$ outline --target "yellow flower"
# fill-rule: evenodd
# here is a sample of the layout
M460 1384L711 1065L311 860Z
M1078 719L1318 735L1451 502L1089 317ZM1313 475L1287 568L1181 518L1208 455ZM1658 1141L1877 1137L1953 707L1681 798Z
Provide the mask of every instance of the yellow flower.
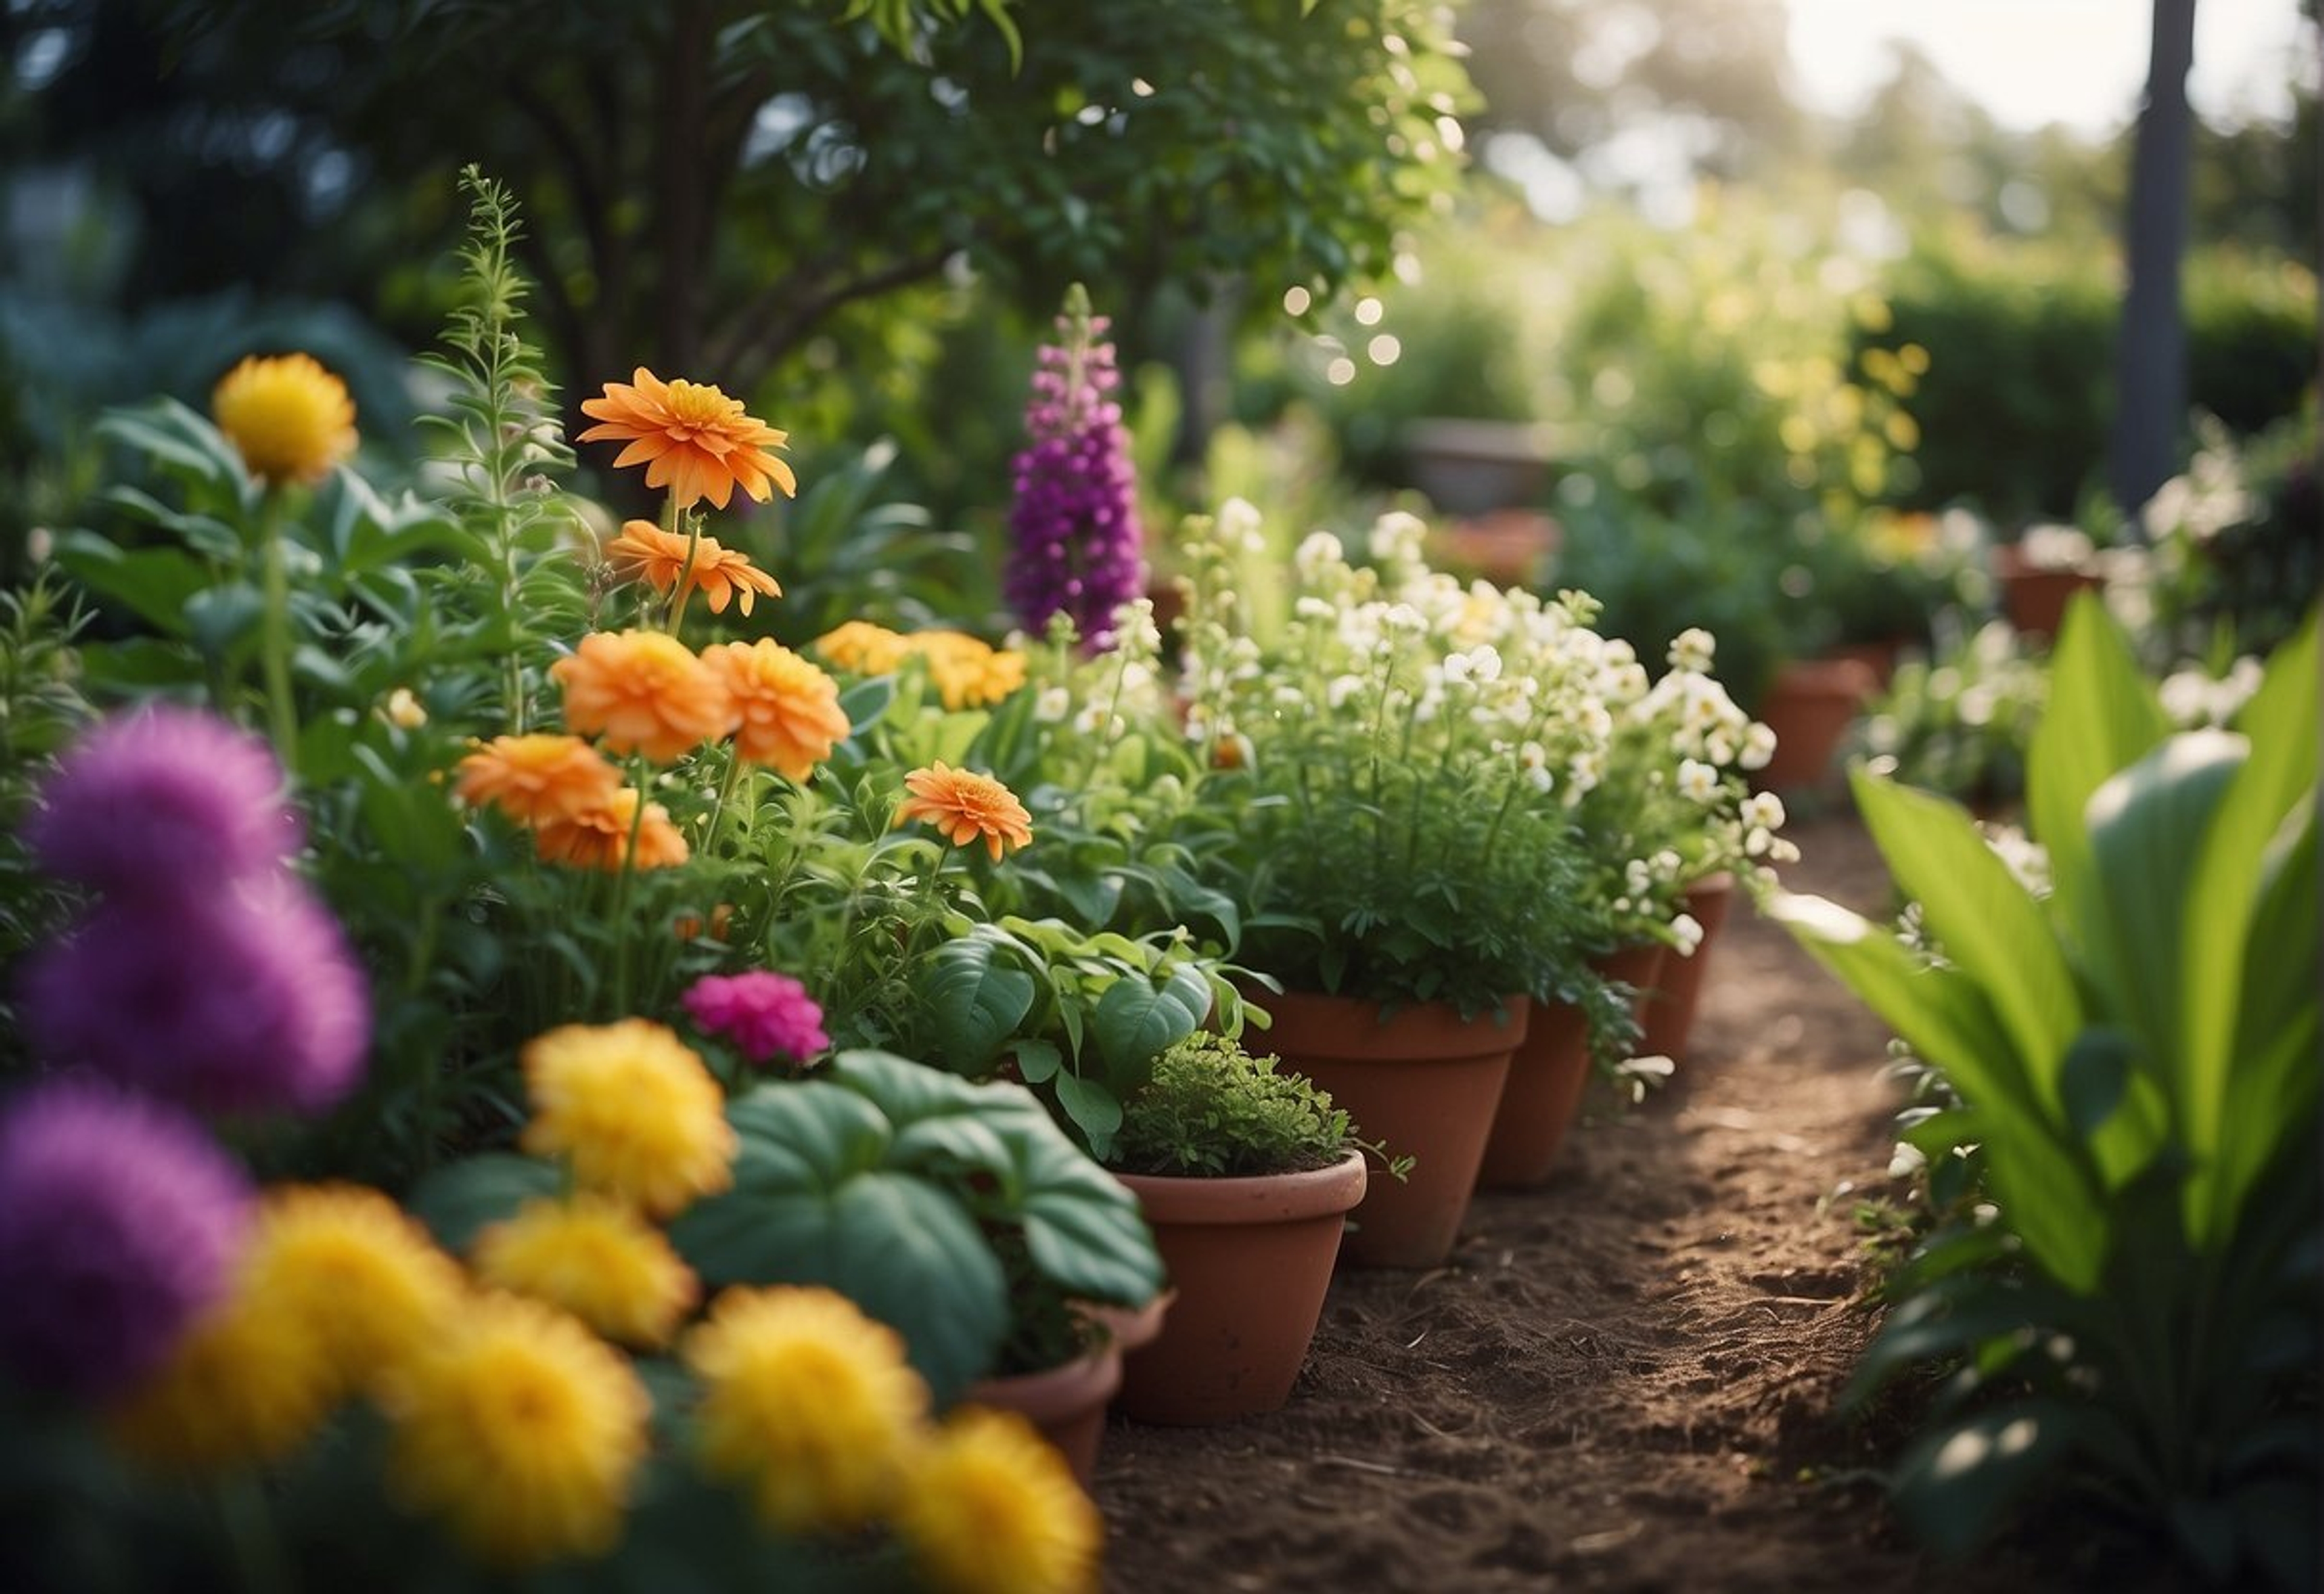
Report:
M1021 847L1031 841L1028 812L1005 785L987 775L951 768L939 761L908 774L905 786L911 795L898 809L899 824L918 818L929 821L956 846L984 839L993 860L1001 860L1005 847Z
M847 621L818 639L813 644L816 650L839 668L861 675L878 676L895 670L912 651L910 640L899 633L865 621Z
M537 853L545 861L609 871L620 870L629 854L633 826L635 830L635 855L630 863L639 871L674 867L687 861L691 849L660 804L648 804L642 819L636 817L640 794L633 787L622 787L597 806L568 816L542 822L535 834Z
M522 1049L521 1064L534 1113L520 1141L534 1156L567 1156L578 1185L628 1200L650 1215L666 1218L731 1184L736 1138L723 1116L721 1090L698 1056L664 1025L635 1018L601 1026L567 1025L538 1037Z
M331 1408L336 1384L332 1360L298 1303L254 1289L246 1274L232 1297L198 1321L158 1374L109 1414L108 1431L121 1450L155 1469L197 1475L281 1460L314 1435Z
M518 1568L567 1557L603 1554L617 1543L633 1477L647 1451L650 1401L636 1373L622 1357L563 1313L519 1296L480 1296L392 1381L383 1405L392 1424L387 1460L388 1485L411 1508L438 1514L470 1552L498 1567Z
M893 1522L934 1586L960 1594L1069 1594L1095 1588L1102 1528L1097 1510L1078 1487L1063 1458L1021 1416L971 1406L956 1410L913 1466Z
M705 650L703 659L721 677L737 709L739 723L734 737L735 751L743 760L772 769L792 781L804 781L853 728L839 705L836 683L810 661L767 638L750 643L727 643Z
M704 742L723 736L733 724L733 705L722 682L682 642L664 632L630 630L617 633L597 632L583 638L576 653L552 664L549 673L564 688L566 723L575 733L601 735L606 749L615 753L641 752L658 762L668 762Z
M912 650L924 658L946 710L987 706L1000 702L1024 683L1026 666L1021 653L995 650L980 639L957 631L936 631L915 633L905 639Z
M780 596L781 588L772 576L756 568L746 556L723 547L714 537L703 536L691 539L663 530L648 520L632 520L625 522L621 535L606 546L608 553L636 567L636 574L659 591L669 592L684 571L688 590L702 590L713 613L723 613L730 600L738 596L742 614L752 614L755 595Z
M426 708L410 688L398 686L392 690L383 712L390 723L401 730L417 730L428 723Z
M246 356L216 385L212 401L213 416L221 431L235 444L251 475L270 484L320 479L355 449L355 408L343 382L306 354L300 353L274 357Z
M586 741L569 734L536 733L498 736L459 760L456 791L462 800L472 805L493 804L517 823L530 826L570 820L606 808L622 784L618 771Z
M270 1190L262 1207L244 1270L246 1293L306 1325L342 1392L365 1387L408 1356L457 1309L466 1291L460 1270L421 1226L383 1193L355 1184L287 1185Z
M876 1518L892 1505L903 1466L927 1412L928 1391L905 1360L903 1342L893 1330L866 1316L848 1299L825 1288L779 1286L727 1290L715 1301L709 1319L686 1336L681 1354L705 1387L696 1414L700 1451L710 1472L746 1484L761 1516L785 1532L846 1531Z
M698 1282L659 1230L645 1223L631 1208L601 1195L579 1193L566 1201L527 1202L512 1219L487 1227L476 1239L471 1260L481 1281L561 1307L605 1338L636 1349L660 1349L697 1298Z
M615 440L628 444L613 462L616 468L645 463L649 488L669 487L682 508L706 498L723 510L737 484L756 502L768 501L770 482L788 496L796 493L796 480L789 465L765 450L783 446L788 435L748 416L741 401L728 398L719 388L679 380L666 383L643 366L635 369L631 384L607 382L602 397L582 402L583 413L601 422L580 434L579 441Z

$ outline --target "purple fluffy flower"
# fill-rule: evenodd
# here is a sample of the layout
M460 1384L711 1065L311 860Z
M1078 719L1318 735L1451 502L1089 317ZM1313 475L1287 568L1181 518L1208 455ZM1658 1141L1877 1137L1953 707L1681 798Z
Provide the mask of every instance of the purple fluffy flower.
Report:
M107 900L73 935L32 960L23 979L23 1016L35 1051L54 1066L89 1068L121 1084L207 1112L318 1111L338 1101L355 1083L371 1038L367 986L336 920L296 878L280 872L198 899Z
M0 1112L0 1363L23 1388L86 1399L115 1395L158 1367L198 1313L225 1295L246 1239L254 1192L244 1173L197 1124L166 1107L85 1080L62 1078L32 1086Z
M709 975L696 981L684 994L681 1000L703 1031L726 1037L752 1062L763 1064L779 1057L798 1062L826 1049L831 1042L822 1027L822 1011L799 981L772 972L753 971L733 975Z
M1014 458L1015 502L1010 520L1013 545L1005 579L1007 599L1028 630L1038 633L1055 613L1065 613L1093 648L1111 646L1115 609L1142 594L1146 580L1134 481L1119 407L1109 396L1120 382L1112 344L1099 340L1110 323L1090 314L1087 293L1075 283L1058 322L1062 344L1041 346L1025 422L1031 445Z
M24 829L33 854L49 871L123 896L186 895L207 891L252 873L278 868L300 843L299 820L284 802L282 772L264 743L208 713L156 705L109 721L80 739L42 787L41 803Z

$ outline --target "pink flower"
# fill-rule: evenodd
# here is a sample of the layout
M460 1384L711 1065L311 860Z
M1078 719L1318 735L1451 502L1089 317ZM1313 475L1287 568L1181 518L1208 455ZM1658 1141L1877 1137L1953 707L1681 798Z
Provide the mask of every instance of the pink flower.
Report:
M779 1056L799 1062L827 1048L831 1042L822 1027L822 1011L798 980L763 970L737 974L703 976L686 991L681 1000L700 1029L732 1040L750 1062L764 1064Z

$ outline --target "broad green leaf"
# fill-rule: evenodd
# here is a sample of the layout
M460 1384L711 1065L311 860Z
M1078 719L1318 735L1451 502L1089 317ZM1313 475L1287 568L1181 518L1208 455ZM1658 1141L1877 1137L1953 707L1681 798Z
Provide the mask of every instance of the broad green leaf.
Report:
M2133 1080L2136 1054L2135 1043L2120 1031L2105 1027L2090 1027L2075 1037L2063 1060L2060 1081L2061 1100L2070 1126L2086 1138L2093 1138L2121 1107Z
M447 1251L464 1255L482 1228L512 1216L525 1202L556 1196L563 1179L558 1166L536 1158L504 1153L485 1153L438 1168L422 1178L403 1202Z
M918 984L928 1012L944 1038L945 1055L964 1068L977 1069L996 1057L1031 1009L1039 986L1030 972L998 963L995 945L987 939L970 937L948 942L929 961Z
M2045 1111L2027 1088L2025 1068L1981 990L1958 971L1925 965L1891 936L1847 909L1820 898L1779 892L1764 909L1947 1078L1987 1123L1989 1175L2007 1218L2041 1266L2075 1293L2089 1293L2100 1276L2110 1241L2097 1179L2079 1139Z
M89 590L126 605L138 618L172 636L183 636L188 603L209 585L213 573L200 561L178 548L156 548L125 550L102 536L85 530L71 530L58 539L54 552L55 561Z
M2085 815L2090 874L2077 910L2087 969L2106 1011L2135 1039L2145 1068L2165 1091L2181 1142L2200 1163L2214 1155L2218 1135L2219 1081L2190 1078L2181 1017L2189 973L2181 927L2193 870L2208 827L2248 752L2245 737L2208 730L2176 735L2096 789Z
M2237 1009L2249 1008L2252 980L2246 959L2264 960L2281 969L2292 950L2253 933L2252 920L2270 847L2277 843L2286 815L2300 808L2312 823L2319 761L2318 623L2315 613L2271 659L2262 686L2237 718L2237 728L2248 740L2248 756L2220 803L2195 865L2179 924L2183 994L2180 1036L2191 1096L2202 1102L2207 1122L2225 1117L2239 1047L2266 1044L2266 1037L2244 1034ZM2298 965L2312 1010L2315 967L2312 957ZM2307 871L2312 905L2313 867ZM2313 912L2307 922L2312 944Z
M1981 1411L1960 1421L1929 1425L1904 1452L1890 1482L1899 1513L1921 1540L1942 1555L1959 1558L1977 1549L1998 1529L2008 1510L2025 1498L2070 1451L2078 1427L2073 1410L2058 1401L2036 1398Z
M1190 987L1175 975L1158 989L1139 975L1126 974L1114 980L1099 1000L1092 1027L1100 1061L1111 1071L1128 1072L1142 1065L1197 1028L1208 1007L1208 990L1196 974Z
M1065 1072L1056 1076L1054 1088L1059 1105L1075 1126L1080 1129L1096 1155L1103 1155L1123 1121L1123 1104L1102 1083Z
M894 1133L881 1108L842 1084L825 1078L796 1082L771 1081L757 1086L729 1103L727 1116L738 1137L735 1186L761 1184L772 1187L809 1186L828 1189L850 1175L881 1164Z
M1956 804L1858 771L1850 779L1857 806L1901 890L1920 904L1924 921L1946 959L1979 987L2007 1032L2014 1054L2026 1068L2025 1092L2049 1112L2061 1110L2058 1071L2080 1019L2075 981L2047 917Z
M2319 1017L2317 971L2324 963L2319 937L2318 828L2312 802L2300 816L2294 844L2284 850L2262 886L2249 917L2250 944L2228 1058L2216 1163L2198 1172L2199 1189L2190 1193L2187 1223L2198 1249L2213 1250L2237 1234L2247 1196L2288 1143L2313 1139L2319 1093Z
M205 587L192 595L185 604L183 631L207 657L223 658L245 639L254 640L265 606L262 594L247 582L232 581Z
M1137 1200L1120 1182L1084 1154L1047 1116L1036 1110L1008 1136L1025 1182L1024 1231L1030 1256L1042 1275L1071 1295L1122 1304L1139 1304L1151 1299L1164 1285L1163 1267Z
M2033 835L2048 849L2057 902L2071 921L2080 921L2089 871L2083 817L2089 797L2107 779L2144 755L2170 733L2170 725L2124 634L2095 596L2085 593L2072 601L2053 652L2048 704L2028 750L2026 767L2028 818Z
M1051 1042L1035 1039L1019 1040L1014 1051L1019 1077L1028 1084L1039 1084L1055 1076L1062 1065L1063 1056L1059 1048Z

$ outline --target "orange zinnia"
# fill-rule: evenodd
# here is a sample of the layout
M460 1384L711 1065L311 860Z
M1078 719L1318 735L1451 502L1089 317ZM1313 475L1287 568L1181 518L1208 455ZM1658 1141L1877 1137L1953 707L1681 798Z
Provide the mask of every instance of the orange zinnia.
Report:
M796 479L789 466L765 450L784 445L788 435L748 416L741 401L728 398L718 387L679 380L666 383L641 365L629 384L606 382L602 397L582 402L583 413L601 422L580 434L580 441L613 440L628 444L613 462L616 468L644 463L648 487L669 487L682 509L706 498L724 510L737 484L756 502L768 500L770 483L788 496L796 493Z
M781 588L772 576L756 568L745 555L723 547L715 538L705 536L691 539L692 567L688 567L689 538L666 530L646 520L632 520L624 523L622 534L608 544L606 553L634 567L637 575L659 591L669 592L684 571L688 591L702 590L713 613L724 613L730 600L739 595L741 613L751 614L756 595L780 596Z
M584 637L576 653L551 665L550 674L564 688L566 723L576 733L602 735L606 749L616 753L636 751L665 763L703 742L723 736L734 724L733 702L720 677L675 638L662 632L630 630L616 633L598 632Z
M734 735L735 751L742 759L774 769L792 781L803 781L852 729L846 714L839 707L836 683L810 661L767 638L751 643L733 642L705 650L703 660L720 675L734 703L740 722Z
M814 649L838 668L856 674L874 676L889 673L898 668L912 650L910 640L895 631L863 620L848 621L815 640Z
M928 820L955 845L964 846L983 838L994 861L1001 859L1006 847L1021 847L1031 841L1030 815L1010 788L988 775L949 768L940 760L907 776L906 788L911 795L899 808L898 824L918 818Z
M540 825L535 834L537 852L545 861L606 871L620 870L629 851L633 825L637 834L633 867L640 871L680 866L690 857L687 843L661 805L648 804L641 820L636 815L641 794L632 787L622 787L600 807Z
M469 805L493 804L517 823L532 826L571 818L605 806L620 785L619 773L588 742L573 734L536 734L499 736L460 760L457 795Z

